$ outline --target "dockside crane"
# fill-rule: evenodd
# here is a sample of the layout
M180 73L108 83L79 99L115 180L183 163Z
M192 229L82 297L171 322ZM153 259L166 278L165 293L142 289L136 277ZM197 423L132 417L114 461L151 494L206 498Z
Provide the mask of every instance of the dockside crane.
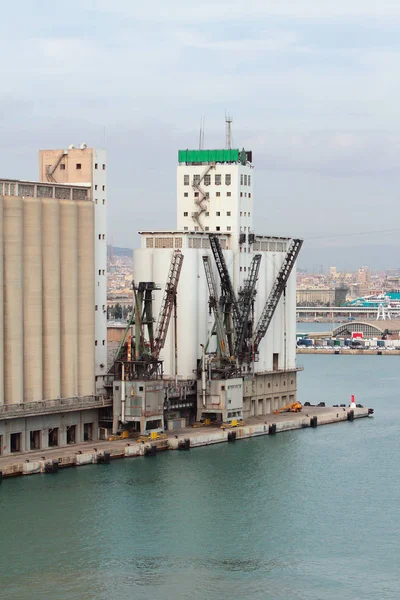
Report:
M161 289L153 282L145 282L133 283L134 301L134 309L115 358L115 369L119 364L124 364L124 375L126 379L136 379L141 378L146 379L162 376L162 363L159 359L160 353L165 344L172 313L176 302L177 291L184 257L180 250L175 250L172 257L163 298L158 316L156 330L154 335L153 300L152 301L153 291ZM132 360L125 360L131 354L130 350L123 353L127 338L130 345L132 340L128 336L129 329L133 324L135 328L134 345L134 356ZM114 369L114 378L119 378ZM147 337L144 333L147 328Z
M221 304L224 308L225 316L225 328L227 333L230 355L233 356L235 349L235 336L240 324L240 315L239 306L234 292L233 287L229 273L218 236L214 234L209 234L210 246L213 253L220 278L221 284Z
M176 299L177 290L184 257L180 250L175 250L172 257L169 273L162 302L159 313L156 331L154 343L154 349L152 353L153 357L158 359L161 350L164 346L172 313Z
M290 245L283 263L279 271L255 329L253 345L253 351L256 355L260 343L267 331L272 320L275 311L282 295L285 291L288 280L303 243L303 240L297 239L293 239Z

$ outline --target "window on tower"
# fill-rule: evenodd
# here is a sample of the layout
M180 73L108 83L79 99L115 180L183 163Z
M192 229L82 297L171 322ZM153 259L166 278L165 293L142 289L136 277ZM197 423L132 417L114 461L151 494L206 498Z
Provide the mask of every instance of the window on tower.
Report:
M243 173L240 178L240 184L243 185Z
M188 175L184 175L184 185L189 185L189 175L187 174Z
M212 175L208 174L206 175L205 175L204 179L204 183L207 187L208 186L211 184L211 176Z
M194 195L194 197L199 197L199 192L195 192Z
M227 192L227 194L225 194L229 197L231 197L231 192Z
M220 174L216 174L215 177L215 185L221 185L221 176Z
M248 197L251 198L251 193L248 193Z
M231 226L227 226L227 231L231 231Z
M252 176L248 175L248 184L250 187L251 183L251 177Z
M188 197L188 192L185 192L184 195L184 197Z
M199 174L195 174L193 177L193 185L198 185L200 182L200 176Z
M183 215L185 217L189 216L188 215L188 212L184 212Z
M216 197L220 197L220 192L216 192Z
M220 226L217 226L216 229L216 231L220 231Z
M217 211L216 213L216 217L217 215L219 218L220 214L220 211Z
M227 211L227 216L231 216L231 211Z
M244 185L247 185L247 176L245 173L244 178Z

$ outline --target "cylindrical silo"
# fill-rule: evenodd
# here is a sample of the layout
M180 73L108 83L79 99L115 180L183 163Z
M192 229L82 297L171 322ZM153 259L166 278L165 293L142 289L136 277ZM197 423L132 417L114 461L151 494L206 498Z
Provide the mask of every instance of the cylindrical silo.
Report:
M78 396L93 395L95 391L95 293L94 218L94 203L80 200L77 204L78 212L78 392ZM97 344L101 344L103 340L97 340ZM103 310L99 305L98 310Z
M42 401L43 397L42 376L43 376L42 365L42 219L42 203L40 198L23 198L23 296L24 316L23 320L24 326L24 402Z
M23 202L21 197L3 197L3 235L4 247L3 251L4 265L4 385L5 404L18 404L23 403L23 286L22 278L23 270Z
M60 397L60 250L59 245L60 229L59 225L60 211L59 200L51 199L42 199L42 240L43 296L43 392L43 399L55 399Z
M60 370L60 377L61 397L66 398L76 397L78 393L78 210L76 201L68 200L60 200L60 207L60 331L60 345L61 349L60 356L61 361Z
M193 372L197 366L197 359L201 353L201 349L199 344L197 326L197 306L198 284L197 257L198 252L194 249L186 249L179 283L177 299L179 308L178 315L178 375L188 379L193 378Z
M4 403L4 339L3 316L3 303L4 299L3 294L3 226L3 198L4 197L0 196L0 405Z

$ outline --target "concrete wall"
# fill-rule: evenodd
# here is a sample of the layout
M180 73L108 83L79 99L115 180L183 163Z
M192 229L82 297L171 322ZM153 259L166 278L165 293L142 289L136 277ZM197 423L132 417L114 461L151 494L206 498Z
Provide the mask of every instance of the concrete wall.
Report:
M55 428L59 428L58 434L59 438L58 447L67 446L67 428L72 425L76 425L76 443L80 443L84 441L84 423L92 423L93 441L98 439L98 410L88 410L86 411L79 411L62 414L46 415L17 419L12 419L5 421L0 421L0 429L1 455L6 455L11 453L10 437L14 433L21 433L21 452L30 451L30 431L40 431L40 450L44 451L49 448L48 444L49 430Z

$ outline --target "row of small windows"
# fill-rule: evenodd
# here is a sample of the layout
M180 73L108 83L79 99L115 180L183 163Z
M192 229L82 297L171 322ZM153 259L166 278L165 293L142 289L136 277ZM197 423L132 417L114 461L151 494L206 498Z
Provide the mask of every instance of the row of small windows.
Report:
M199 197L199 192L194 192L194 196L195 198ZM210 197L209 193L206 193L205 196L206 199L209 199ZM221 195L221 193L220 192L216 192L216 197L220 197ZM231 197L231 192L226 192L226 196L229 197ZM184 197L188 197L188 192L184 192Z
M104 198L102 201L103 206L104 204L105 206L105 202L106 202ZM95 199L95 204L98 204L98 199Z
M251 184L251 177L250 175L242 174L241 175L240 181L241 185L250 186Z
M98 340L95 340L95 346L98 346ZM102 340L102 345L105 346L105 340Z
M210 227L208 226L207 225L204 229L206 232L210 231ZM220 230L221 232L221 228L220 226L216 226L215 230L219 232ZM199 227L197 226L196 225L194 229L196 232L199 231ZM227 231L231 231L231 226L227 226L226 229ZM184 227L184 231L188 231L189 229L188 227Z
M102 191L105 191L105 185L102 185ZM96 183L95 187L95 190L98 190L98 185Z
M104 275L105 275L105 270L103 269L99 269L98 272L99 276Z
M184 213L183 211L183 216L186 217L188 216L188 212L186 210ZM221 216L221 212L219 211L217 211L216 214L217 217ZM227 211L226 214L226 216L231 216L231 211ZM209 211L205 212L205 216L207 217L211 214L208 212ZM250 212L249 215L250 217Z
M76 163L76 170L81 170L82 168L82 163ZM66 165L67 164L63 163L61 164L60 165L60 170L64 170L66 169ZM102 164L102 170L106 170L106 165L104 164ZM95 168L97 171L98 167L98 163L95 164Z
M106 310L106 308L104 304L102 306L102 311L105 312ZM98 311L98 306L96 303L95 307L95 311Z
M101 240L105 240L105 234L98 234L98 239Z
M209 186L212 182L211 177L211 173L204 176L203 180L201 180L201 176L198 174L193 175L193 176L193 185L198 185L202 182L205 186ZM214 185L222 185L222 174L214 174ZM232 180L231 178L231 174L225 174L225 185L231 185ZM190 184L190 178L189 174L184 174L184 184L185 186Z
M250 217L251 215L251 214L249 211L248 213L246 212L243 213L241 210L240 214L241 218L242 216L246 217L246 216Z

